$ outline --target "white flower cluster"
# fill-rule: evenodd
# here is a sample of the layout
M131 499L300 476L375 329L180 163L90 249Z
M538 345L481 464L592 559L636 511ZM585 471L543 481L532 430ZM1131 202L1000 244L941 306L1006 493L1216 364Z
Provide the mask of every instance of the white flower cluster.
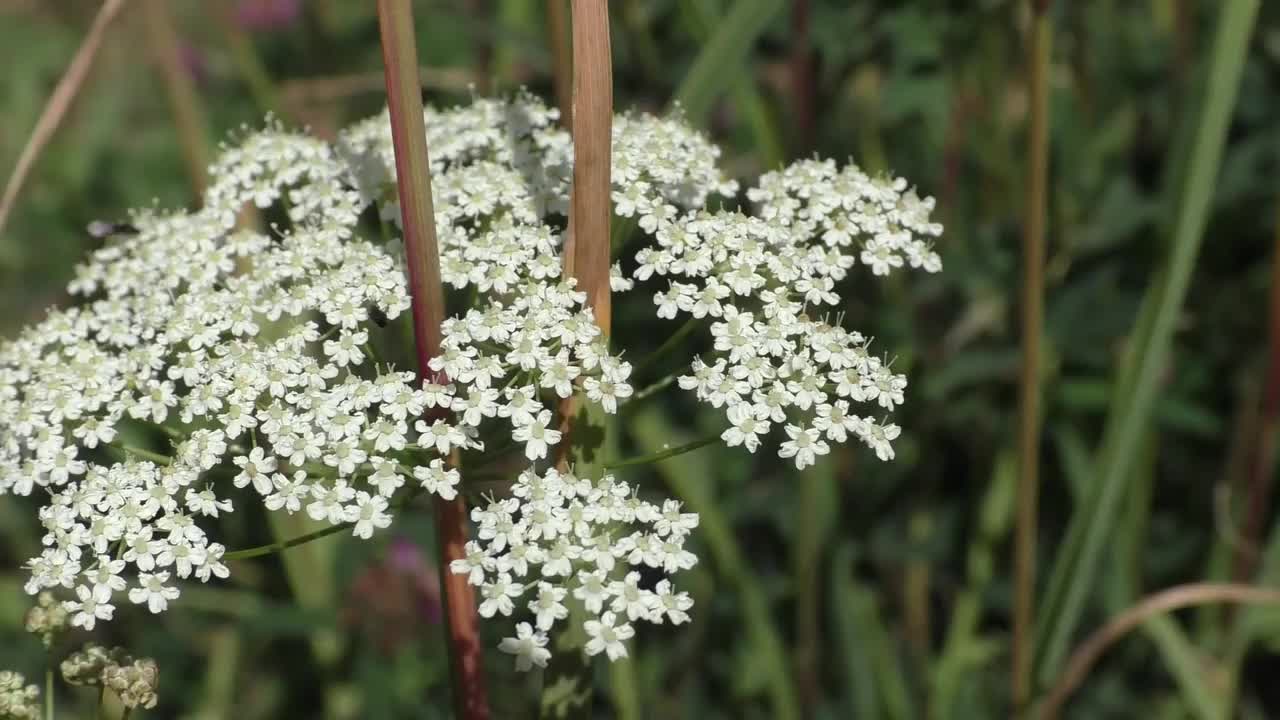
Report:
M569 136L554 126L555 112L524 95L511 101L478 100L470 106L429 114L444 281L476 292L473 308L445 323L442 354L430 364L449 384L418 384L414 375L375 364L378 325L399 317L410 305L398 249L358 238L364 210L375 204L384 216L396 215L390 135L386 114L351 128L336 146L270 123L262 131L246 132L216 160L202 210L186 213L138 212L78 269L70 290L84 299L0 346L0 494L49 494L39 516L46 532L43 552L29 562L28 591L61 590L72 625L89 629L113 616L121 597L159 613L180 595L179 580L227 577L225 546L211 538L202 523L253 499L272 511L305 512L317 521L350 525L355 536L368 537L391 522L391 501L410 476L420 489L452 499L462 477L443 461L454 449L483 451L484 422L501 418L530 461L541 461L560 438L552 415L560 400L576 392L612 413L631 394L629 365L611 352L572 284L561 279L560 244L572 165ZM620 119L618 185L646 183L656 203L701 203L709 193L733 187L718 176L714 146L678 122L640 117ZM289 226L265 233L235 229L236 214L248 203L287 215ZM154 453L127 446L140 433L164 434L173 440L169 453ZM665 163L642 163L644 148L659 149L666 142ZM615 288L629 285L615 270Z
M375 243L360 237L361 223L399 219L387 114L351 126L333 145L269 122L264 131L246 132L216 160L202 210L186 213L138 212L80 267L70 288L83 302L49 316L0 348L0 493L49 495L39 515L46 534L25 589L61 593L71 624L88 629L113 616L120 597L159 613L180 595L179 580L226 577L226 549L201 526L245 501L343 526L364 539L390 523L393 499L424 491L452 499L463 478L446 460L455 450L484 452L486 444L521 446L532 468L515 481L511 496L473 514L481 534L460 569L482 588L482 614L510 614L527 591L533 620L502 644L523 668L546 662L546 634L571 596L587 609L588 653L620 657L636 620L683 622L692 602L665 577L695 562L682 543L698 520L672 503L652 505L609 476L590 482L542 468L561 437L555 413L561 400L575 394L611 413L631 396L631 365L612 352L571 280L563 278L560 258L572 172L572 143L548 107L526 94L426 114L442 278L472 305L444 323L441 353L429 363L437 381L424 383L377 361L379 341L401 342L403 328L380 329L410 307L398 239ZM679 382L729 415L725 442L755 450L772 425L786 425L780 454L803 467L851 434L890 458L897 426L855 414L851 403L876 403L887 412L901 402L905 380L870 352L866 338L810 313L840 300L834 289L858 257L878 274L908 264L936 272L939 262L925 240L941 231L927 220L932 200L920 200L899 182L812 160L766 176L747 196L760 206L759 218L705 209L714 196L732 197L738 188L717 169L718 148L676 118L623 115L614 123L613 196L616 210L657 238L628 276L614 266L611 286L619 293L656 274L671 280L657 298L661 318L685 313L709 323L716 349ZM289 222L266 233L235 228L236 216L249 202ZM128 446L141 432L172 439L168 453Z
M585 614L580 620L588 638L584 651L589 655L605 653L611 661L628 655L624 642L634 635L633 622L685 623L693 603L686 593L675 590L668 576L694 566L698 560L683 544L698 523L697 514L681 512L680 502L668 500L660 507L641 499L631 487L607 474L595 481L550 469L543 473L524 471L512 488L511 497L472 510L472 518L478 527L478 541L468 542L466 557L452 562L451 572L467 575L470 583L480 588L482 617L528 615L534 622L518 622L515 636L503 640L499 649L516 656L517 670L544 667L550 657L548 632L571 615L569 604L577 604ZM643 578L656 574L663 577L649 588L642 586Z
M780 172L768 173L746 194L761 209L758 218L735 212L694 212L662 219L651 227L657 245L639 250L634 278L643 281L655 275L670 277L668 287L653 296L659 318L675 318L680 312L709 325L715 348L709 359L695 358L691 374L679 377L679 384L716 408L723 408L730 424L721 437L727 444L756 451L773 427L782 425L787 437L777 452L803 469L831 450L827 441L843 442L853 435L874 449L882 461L894 457L891 443L900 433L899 426L859 413L853 403L872 403L886 413L902 402L907 380L870 352L870 340L817 314L825 306L839 306L841 299L834 288L856 262L850 247L861 246L860 260L880 276L905 263L935 273L941 262L925 239L939 235L942 227L927 220L934 200L920 200L904 181L871 178L852 165L838 171L833 161L801 161Z

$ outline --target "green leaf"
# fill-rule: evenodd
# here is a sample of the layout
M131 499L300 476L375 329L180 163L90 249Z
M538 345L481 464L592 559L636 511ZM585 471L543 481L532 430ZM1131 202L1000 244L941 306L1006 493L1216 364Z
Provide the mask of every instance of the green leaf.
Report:
M978 633L983 598L989 589L995 574L997 548L1009 531L1013 516L1016 469L1016 458L1011 450L1002 450L996 457L994 470L981 506L979 529L968 550L967 557L967 583L957 598L949 621L947 637L941 654L934 667L930 703L930 717L936 720L962 716L957 700L961 691L965 674L991 659L988 653L980 652L984 644Z
M1214 692L1208 681L1210 674L1206 672L1206 661L1192 644L1178 624L1166 614L1150 618L1142 624L1142 629L1155 643L1164 662L1175 678L1179 689L1189 708L1195 712L1195 716L1204 720L1218 720L1224 717L1221 697Z
M832 565L832 611L842 654L845 659L845 682L848 686L853 718L887 718L891 720L908 720L917 716L903 668L902 656L894 646L893 635L885 625L879 611L877 592L851 577L855 554L853 546L845 542L837 552Z

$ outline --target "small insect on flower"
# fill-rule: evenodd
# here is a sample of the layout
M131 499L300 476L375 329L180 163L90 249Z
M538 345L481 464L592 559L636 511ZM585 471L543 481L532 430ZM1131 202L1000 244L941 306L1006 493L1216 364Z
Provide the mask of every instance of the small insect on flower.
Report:
M89 223L86 228L86 232L92 237L99 240L104 240L112 236L135 235L141 232L137 227L129 223L104 221L105 220L94 220Z

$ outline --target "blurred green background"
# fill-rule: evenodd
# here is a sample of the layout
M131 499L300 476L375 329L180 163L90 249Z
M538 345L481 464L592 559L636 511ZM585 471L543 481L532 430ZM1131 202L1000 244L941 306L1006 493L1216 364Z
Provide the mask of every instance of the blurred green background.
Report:
M800 475L774 458L713 447L631 476L681 498L704 517L694 542L702 561L684 582L697 599L693 626L644 628L625 669L598 668L596 713L605 718L630 709L645 718L773 718L792 710L809 718L992 718L1009 716L1012 525L1018 419L1020 241L1025 215L1029 6L1012 0L821 1L613 0L615 106L660 111L680 92L694 120L725 147L724 166L740 179L814 153L901 175L937 199L945 273L875 282L859 270L850 284L846 323L874 337L911 379L896 462L881 464L862 447L847 447ZM1038 604L1056 614L1045 586L1078 524L1101 533L1101 562L1066 582L1088 583L1069 645L1152 590L1200 580L1280 583L1280 552L1269 494L1280 369L1267 350L1280 322L1268 301L1280 228L1280 2L1263 2L1248 43L1220 166L1199 170L1209 181L1208 220L1167 356L1142 352L1138 308L1159 292L1181 220L1188 155L1206 99L1220 4L1217 0L1087 0L1053 3L1043 417ZM133 1L113 25L70 114L39 161L0 239L0 333L10 334L61 300L75 261L94 245L83 229L93 219L122 219L128 207L189 205L197 195L162 70L167 56L195 84L195 122L185 126L209 146L268 112L326 135L383 107L381 60L373 3L338 0ZM160 661L161 705L142 718L446 718L448 690L428 515L407 513L371 543L337 537L233 568L232 583L187 589L175 609L155 619L127 611L99 637ZM1103 657L1067 708L1074 718L1280 718L1280 614L1207 607L1146 623ZM415 3L428 102L447 104L525 86L553 100L545 6L526 0ZM2 0L0 10L0 166L6 177L99 4L85 0ZM0 665L38 678L45 662L38 640L22 632L24 562L40 543L33 504L3 498L0 518ZM1111 523L1087 524L1104 463L1098 449L1130 386L1147 373L1157 391L1150 413L1138 413ZM718 415L679 398L626 419L623 445L636 452L718 428ZM234 549L269 539L265 515L245 510L226 519L221 538ZM659 338L671 329L642 308L615 321L617 337ZM88 717L90 691L63 696L60 717ZM508 657L492 657L490 685L512 695ZM165 55L164 26L176 34L175 54ZM1119 372L1126 353L1139 358L1129 375Z

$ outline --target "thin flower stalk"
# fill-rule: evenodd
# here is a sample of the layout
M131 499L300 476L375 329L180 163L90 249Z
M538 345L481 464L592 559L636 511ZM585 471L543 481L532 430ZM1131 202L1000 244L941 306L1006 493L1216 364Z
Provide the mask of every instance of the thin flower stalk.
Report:
M1030 699L1033 649L1039 454L1041 427L1041 359L1042 353L1049 110L1048 92L1051 28L1047 2L1033 0L1034 17L1028 51L1030 110L1030 129L1028 137L1027 192L1023 240L1023 271L1021 313L1022 350L1019 395L1019 470L1016 494L1016 514L1014 556L1015 591L1013 608L1012 695L1015 712L1021 715Z
M124 0L106 0L96 15L89 31L50 97L22 151L0 198L0 231L2 231L16 203L19 194L37 159L56 131L77 95L93 65L93 61L110 25L124 5Z

